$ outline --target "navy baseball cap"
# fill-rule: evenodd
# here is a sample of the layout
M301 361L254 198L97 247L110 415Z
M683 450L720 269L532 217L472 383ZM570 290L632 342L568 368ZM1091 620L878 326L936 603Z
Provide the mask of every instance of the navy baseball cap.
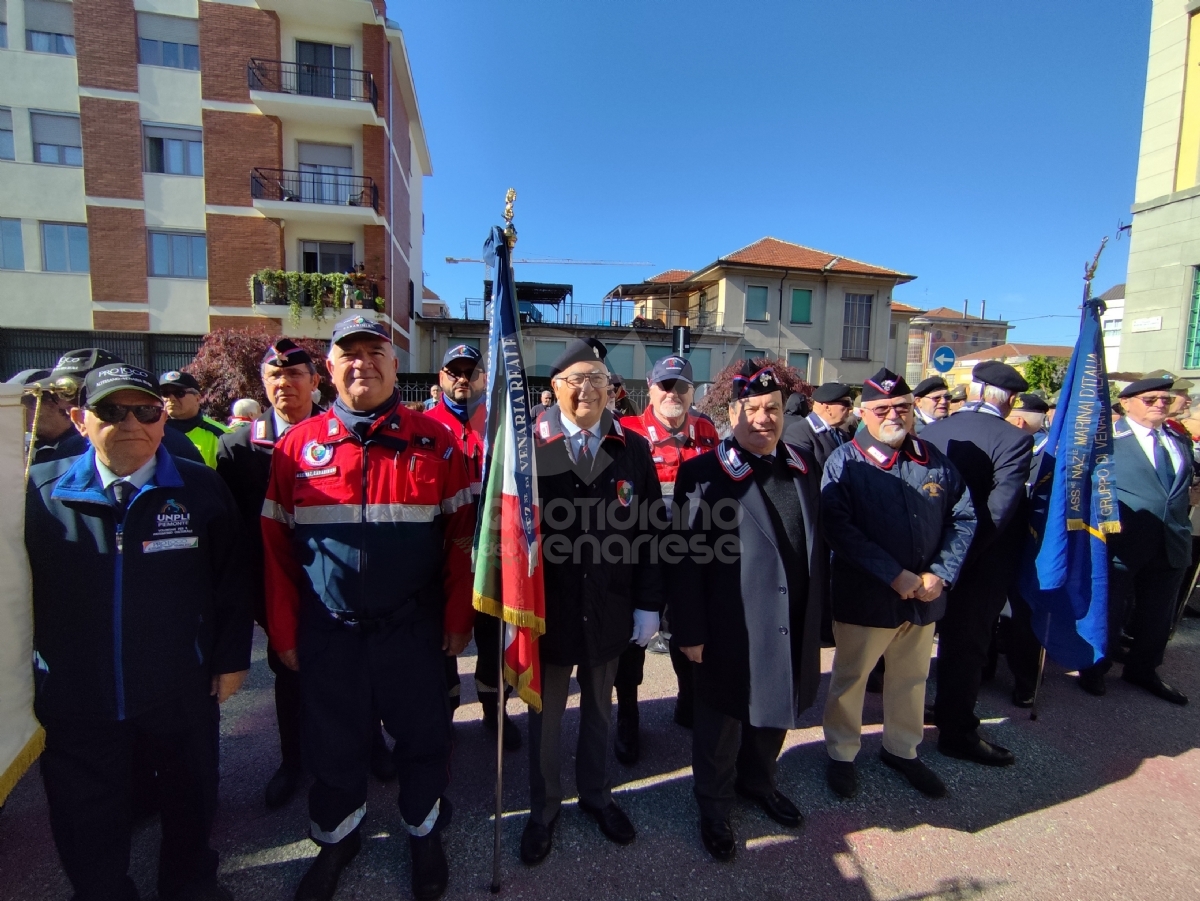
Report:
M690 362L680 356L668 355L657 360L647 378L647 385L655 385L665 381L682 381L689 385L693 385L693 374Z
M391 342L391 335L387 327L375 319L365 317L360 314L353 314L342 319L334 326L331 337L332 344L337 344L349 337L357 335L366 335L382 339Z
M173 370L165 373L161 376L158 383L160 388L173 387L193 390L198 393L202 390L200 384L196 378L189 373Z
M161 398L159 386L151 374L144 369L124 363L117 363L99 367L90 371L85 378L80 401L85 404L94 404L119 391L130 389L139 391L156 398Z
M453 362L460 360L467 360L476 364L480 361L481 357L480 351L468 344L459 344L448 349L444 356L442 366L444 368Z

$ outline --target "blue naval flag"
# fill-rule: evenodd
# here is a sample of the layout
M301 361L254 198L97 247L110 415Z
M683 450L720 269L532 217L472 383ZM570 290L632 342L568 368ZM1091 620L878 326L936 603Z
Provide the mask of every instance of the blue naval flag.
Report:
M1101 300L1088 300L1084 306L1080 335L1072 355L1049 436L1032 483L1030 529L1020 580L1021 592L1032 611L1033 631L1051 658L1068 669L1078 669L1098 663L1107 648L1108 553L1106 535L1120 531L1111 428L1111 409L1100 320L1104 305Z

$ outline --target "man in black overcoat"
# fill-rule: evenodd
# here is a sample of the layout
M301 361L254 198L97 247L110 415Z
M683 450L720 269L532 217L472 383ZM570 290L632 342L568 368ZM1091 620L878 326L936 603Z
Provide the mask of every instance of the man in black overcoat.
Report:
M818 517L819 474L813 458L780 440L783 429L783 392L771 367L758 370L747 359L736 379L729 415L733 433L712 452L685 462L679 471L675 491L677 532L662 542L664 560L672 545L680 557L670 589L673 635L696 670L693 745L694 790L701 812L701 836L707 850L718 860L730 860L737 846L729 820L736 792L751 799L780 824L794 828L802 821L798 808L776 788L776 763L788 729L797 727L799 714L814 702L819 678L821 606L827 583L828 552L823 542Z
M812 411L803 417L792 417L786 423L783 440L806 451L816 460L819 473L829 455L838 447L850 439L845 427L851 420L853 390L850 386L836 382L828 382L815 389L811 398Z

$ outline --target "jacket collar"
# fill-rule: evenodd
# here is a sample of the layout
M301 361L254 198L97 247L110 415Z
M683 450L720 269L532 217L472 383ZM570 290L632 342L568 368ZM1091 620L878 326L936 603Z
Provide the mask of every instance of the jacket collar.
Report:
M958 412L979 412L994 416L1003 419L1005 418L998 407L983 401L972 401L963 405Z
M397 390L390 406L378 415L368 430L367 439L385 438L407 440L410 434L413 414L400 402L400 396ZM358 436L346 426L338 417L332 405L318 416L323 422L321 443L327 444L345 440L359 441Z
M249 427L251 431L251 444L267 447L274 447L278 440L275 427L276 421L274 408L269 408L266 412L255 420ZM325 410L320 406L314 403L307 418L311 418L321 415Z
M815 411L809 413L806 418L815 433L820 434L828 431L832 431L834 427L826 423Z
M539 445L546 445L565 438L566 433L563 426L561 408L556 404L539 415L534 436ZM599 424L602 444L610 440L625 444L624 430L612 413L606 409L603 413Z
M96 467L95 448L89 444L87 450L81 454L51 492L54 500L87 502L111 506L111 500L105 491ZM184 487L184 483L169 452L160 445L155 454L156 468L154 476L141 490L139 494L157 487L168 488Z
M697 417L688 411L683 427L677 432L672 432L656 415L652 406L648 405L641 417L642 423L652 444L660 444L673 439L681 441L685 447L695 443L696 437L696 425Z
M881 469L890 471L902 454L911 460L922 465L928 463L929 459L928 449L924 441L909 434L900 448L893 448L884 443L873 438L868 430L864 428L859 430L852 442L864 458Z

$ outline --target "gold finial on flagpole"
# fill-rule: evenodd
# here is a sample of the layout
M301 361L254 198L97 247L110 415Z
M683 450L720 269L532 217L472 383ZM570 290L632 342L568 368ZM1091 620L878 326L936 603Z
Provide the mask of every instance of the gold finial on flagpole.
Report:
M504 232L508 246L510 250L514 248L517 241L517 233L515 228L512 223L514 216L513 205L518 193L512 187L506 191L504 217L506 224Z

